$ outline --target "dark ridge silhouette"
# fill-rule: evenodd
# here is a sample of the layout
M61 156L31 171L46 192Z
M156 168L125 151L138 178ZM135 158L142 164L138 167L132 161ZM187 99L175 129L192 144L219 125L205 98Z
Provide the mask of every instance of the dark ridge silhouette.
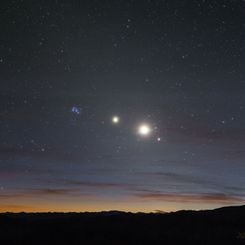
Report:
M227 244L231 245L238 244L245 244L245 206L238 206L234 207L226 207L213 210L195 211L182 211L167 213L134 213L115 211L92 213L87 212L83 213L0 213L0 245L87 245L94 244L99 245L103 244L112 245L119 245L132 244L136 245L147 244L170 244L168 245L183 244L207 245L214 244Z

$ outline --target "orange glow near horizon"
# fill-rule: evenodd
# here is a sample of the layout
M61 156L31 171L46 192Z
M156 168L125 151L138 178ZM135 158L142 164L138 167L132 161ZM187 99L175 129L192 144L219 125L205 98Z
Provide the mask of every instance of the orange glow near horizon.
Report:
M95 212L115 210L134 213L141 212L149 213L150 212L169 212L181 210L192 210L211 209L218 208L224 206L239 205L244 203L219 202L206 202L200 203L196 202L181 202L145 201L127 201L129 202L121 201L123 202L118 201L112 202L101 201L97 202L79 202L69 203L51 202L29 203L29 204L22 202L17 204L9 203L4 204L0 204L0 213L11 212L17 213L20 212Z

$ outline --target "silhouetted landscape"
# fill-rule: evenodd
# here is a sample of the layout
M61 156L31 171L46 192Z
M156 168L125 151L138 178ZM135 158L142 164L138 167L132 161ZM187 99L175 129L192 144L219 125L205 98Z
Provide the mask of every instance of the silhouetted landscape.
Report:
M213 210L197 211L181 211L170 213L128 213L115 211L92 213L11 213L4 213L0 214L0 244L9 245L44 245L60 245L67 244L71 245L90 244L173 244L245 244L245 206L239 206L235 207L226 207Z

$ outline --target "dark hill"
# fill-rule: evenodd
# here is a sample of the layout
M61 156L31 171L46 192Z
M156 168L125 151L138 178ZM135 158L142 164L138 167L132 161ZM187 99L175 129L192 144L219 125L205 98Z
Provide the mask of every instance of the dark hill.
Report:
M136 245L149 244L163 244L167 245L184 244L196 244L200 245L205 244L227 244L231 245L238 244L245 244L245 206L229 207L212 210L202 211L180 211L173 213L160 214L156 213L147 214L141 213L136 214L113 211L109 212L93 213L21 213L18 214L8 213L0 214L0 244L7 245L76 245L105 244L110 245L132 244Z

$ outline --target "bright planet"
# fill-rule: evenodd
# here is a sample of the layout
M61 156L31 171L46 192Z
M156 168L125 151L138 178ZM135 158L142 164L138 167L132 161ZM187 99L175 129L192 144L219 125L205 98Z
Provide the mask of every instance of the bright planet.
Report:
M150 126L147 124L141 124L138 129L138 133L143 136L145 136L149 135L151 131L152 131Z
M120 119L118 116L113 116L112 118L112 122L115 124L119 123Z

